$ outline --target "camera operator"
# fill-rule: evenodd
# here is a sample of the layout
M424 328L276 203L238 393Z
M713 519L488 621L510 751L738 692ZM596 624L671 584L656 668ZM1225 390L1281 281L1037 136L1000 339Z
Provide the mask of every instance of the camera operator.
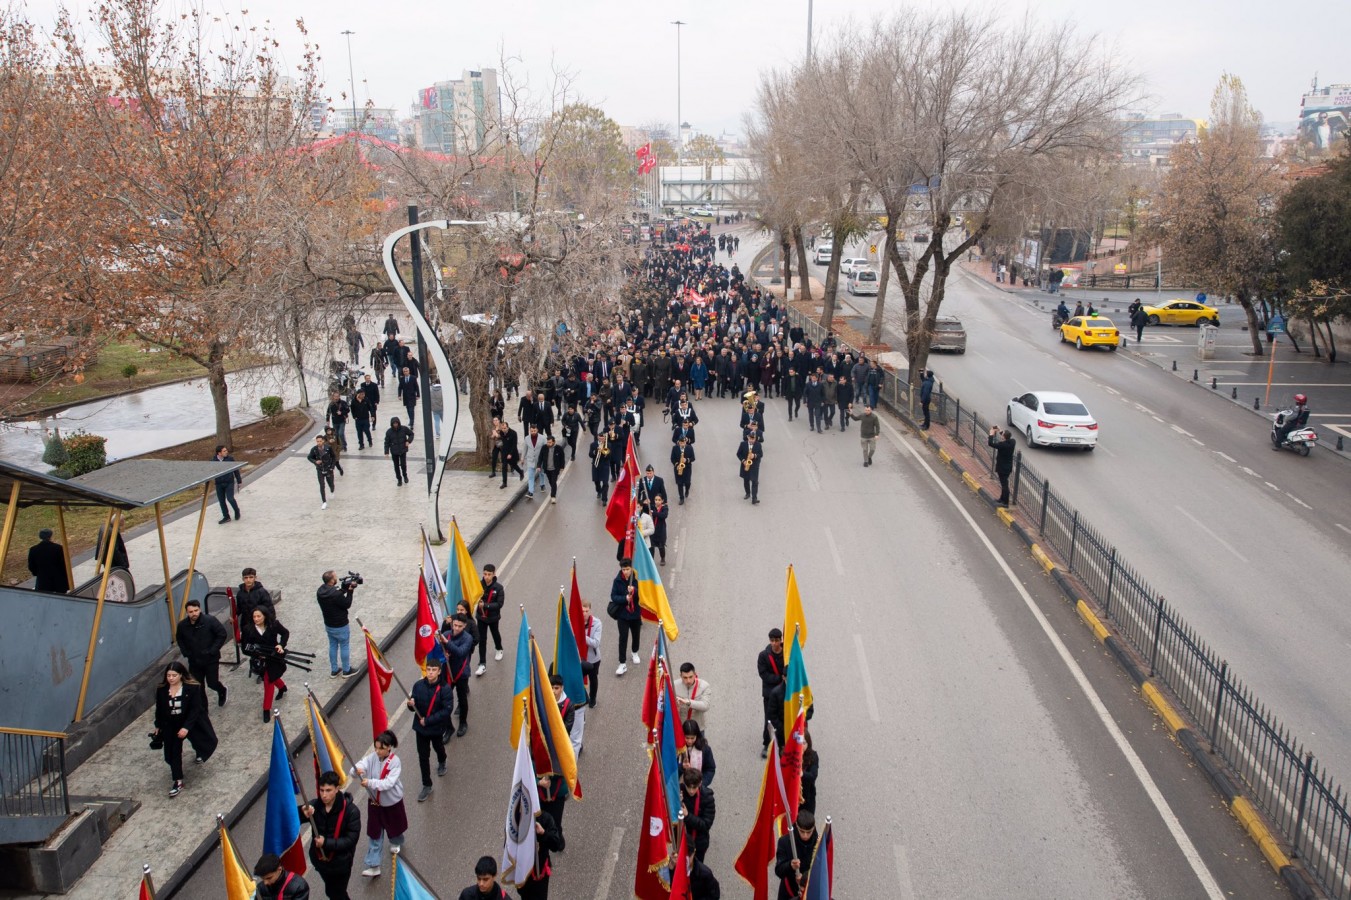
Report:
M328 570L322 576L323 582L317 591L316 598L322 613L328 643L331 677L336 677L340 674L345 678L355 674L350 664L350 635L349 614L355 589L363 581L359 575L350 572L340 583L334 570Z

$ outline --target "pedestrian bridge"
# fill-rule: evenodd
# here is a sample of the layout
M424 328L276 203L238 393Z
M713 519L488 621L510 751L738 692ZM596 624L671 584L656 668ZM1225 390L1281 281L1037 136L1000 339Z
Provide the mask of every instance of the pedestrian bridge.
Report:
M706 206L716 210L747 210L753 205L755 193L756 166L748 160L741 160L722 165L693 165L660 167L660 208L673 207Z

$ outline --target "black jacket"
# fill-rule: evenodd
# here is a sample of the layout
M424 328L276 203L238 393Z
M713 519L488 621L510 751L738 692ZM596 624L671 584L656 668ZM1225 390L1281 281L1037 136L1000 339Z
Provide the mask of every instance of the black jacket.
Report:
M167 685L160 685L156 693L155 716L154 720L155 728L167 737L171 732L176 739L176 731L186 728L188 732L187 738L197 756L205 760L212 756L218 744L218 738L209 717L209 710L204 687L197 683L183 682L183 702L180 715L171 715Z
M476 884L465 888L461 892L458 896L458 900L511 900L510 896L504 890L498 882L494 882L494 889L487 893L481 892Z
M331 810L326 810L318 797L310 801L313 811L310 820L315 835L324 837L324 847L320 848L311 842L309 856L316 869L320 871L340 870L351 867L361 835L361 815L357 805L346 791L338 793Z
M236 607L239 624L247 623L252 621L252 610L262 607L271 617L275 619L275 603L269 591L263 586L261 582L255 581L252 590L246 589L242 583L236 588Z
M693 859L689 874L689 880L691 892L691 900L720 900L721 896L719 883L709 867L697 859Z
M321 584L316 593L316 599L320 607L325 627L336 628L348 625L349 621L348 611L352 604L352 593L344 590L337 585Z
M35 590L63 593L69 591L70 587L62 546L49 540L44 540L30 548L28 558L28 569L36 577Z
M216 477L215 484L219 487L228 488L233 484L237 485L242 483L242 475L239 469ZM229 462L236 462L235 458L228 454L223 457L218 458L213 456L212 461Z
M276 645L280 644L284 649L289 641L289 632L280 622L275 622L260 634L252 621L241 624L241 651L246 655L259 657L263 661L264 669L272 681L281 678L285 673L287 666L284 656L276 656Z
M414 437L412 431L406 426L401 424L398 428L391 427L386 430L384 441L384 451L386 455L406 455Z
M791 863L794 858L793 849L788 842L792 841L796 846L796 856L800 866L798 875L804 878L809 871L819 834L814 832L810 840L802 841L794 827L791 832L779 838L776 852L775 875L779 880L778 900L791 900L800 896L801 888L794 876Z
M331 471L337 463L332 449L326 445L321 446L317 444L310 448L306 458L322 473Z
M194 624L187 616L179 622L176 628L176 641L183 656L192 662L209 663L219 661L221 650L227 639L225 628L214 616L202 613Z
M651 484L649 484L649 476L645 475L638 480L638 495L640 499L645 499L652 502L657 495L668 497L663 477L654 475L650 477Z
M758 472L764 453L764 446L757 440L752 448L750 441L743 440L740 444L736 454L738 460L742 461L740 468L741 474L758 476ZM753 449L753 456L749 470L745 467L744 463L751 454Z
M417 377L411 373L407 377L400 375L398 382L397 393L403 402L405 406L412 406L419 398L420 394Z
M641 619L641 614L638 599L636 572L629 581L625 579L622 571L617 572L613 580L610 595L610 600L607 610L617 608L617 615L611 616L617 620L637 621ZM630 599L630 590L631 586L633 590Z
M259 900L309 900L310 892L308 884L302 876L288 871L271 887L264 886L261 882L257 884L255 896Z
M684 822L687 833L692 843L697 847L708 847L709 836L716 814L716 805L712 788L700 785L697 795L692 796L686 793L682 784L680 796L685 812Z
M1014 438L999 439L998 435L989 435L987 439L988 445L996 450L995 471L998 473L1008 473L1012 472L1016 444Z
M350 407L352 418L358 422L368 421L375 415L376 409L376 403L367 397L366 398L354 399Z
M490 587L480 579L484 589L484 593L475 609L476 619L487 622L496 622L500 620L502 609L505 603L505 590L500 580L495 578L493 583Z
M782 652L775 654L769 645L757 657L757 670L762 683L762 698L782 701L784 696L784 690L785 660Z
M336 427L345 423L351 412L351 408L347 401L340 397L338 400L330 402L326 408L325 421L330 424Z
M443 683L431 684L424 678L416 681L411 691L414 714L413 729L418 734L440 737L450 724L454 694L453 688Z

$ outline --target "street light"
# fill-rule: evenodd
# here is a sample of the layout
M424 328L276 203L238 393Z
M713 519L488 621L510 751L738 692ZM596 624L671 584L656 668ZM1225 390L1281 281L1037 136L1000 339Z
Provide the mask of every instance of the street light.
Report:
M357 117L356 98L351 46L351 36L355 33L351 30L345 30L341 33L346 37L349 60L349 80L351 93L352 107L352 111L351 132L358 132Z
M681 63L682 59L681 46L681 29L686 23L678 19L670 23L677 27L677 132L676 136L677 142L678 165L683 167L683 150L682 81Z
M813 0L808 0L807 33L807 45L806 60L809 65L812 59L813 45Z
M426 318L421 266L421 239L411 240L411 255L413 290L411 295L394 261L394 248L400 238L431 228L447 229L452 226L485 226L488 222L464 220L435 220L420 222L418 207L411 204L408 208L409 225L387 236L383 245L383 261L393 287L407 309L418 332L418 343L421 365L420 388L423 398L423 430L427 459L435 461L427 470L431 535L436 542L444 541L439 512L439 489L458 421L459 401L458 383L446 353L435 331ZM427 361L429 355L436 362L443 403L451 406L445 411L440 447L435 446L431 406L430 376Z

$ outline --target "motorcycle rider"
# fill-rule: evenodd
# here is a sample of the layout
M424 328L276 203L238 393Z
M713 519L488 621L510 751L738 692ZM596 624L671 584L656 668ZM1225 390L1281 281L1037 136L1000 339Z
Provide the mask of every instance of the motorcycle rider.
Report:
M1069 320L1070 316L1070 311L1063 298L1058 305L1056 311L1056 316L1061 324Z
M1295 407L1285 419L1283 423L1277 427L1277 441L1272 450L1279 450L1285 443L1290 433L1306 426L1310 415L1306 394L1299 393L1294 395Z

